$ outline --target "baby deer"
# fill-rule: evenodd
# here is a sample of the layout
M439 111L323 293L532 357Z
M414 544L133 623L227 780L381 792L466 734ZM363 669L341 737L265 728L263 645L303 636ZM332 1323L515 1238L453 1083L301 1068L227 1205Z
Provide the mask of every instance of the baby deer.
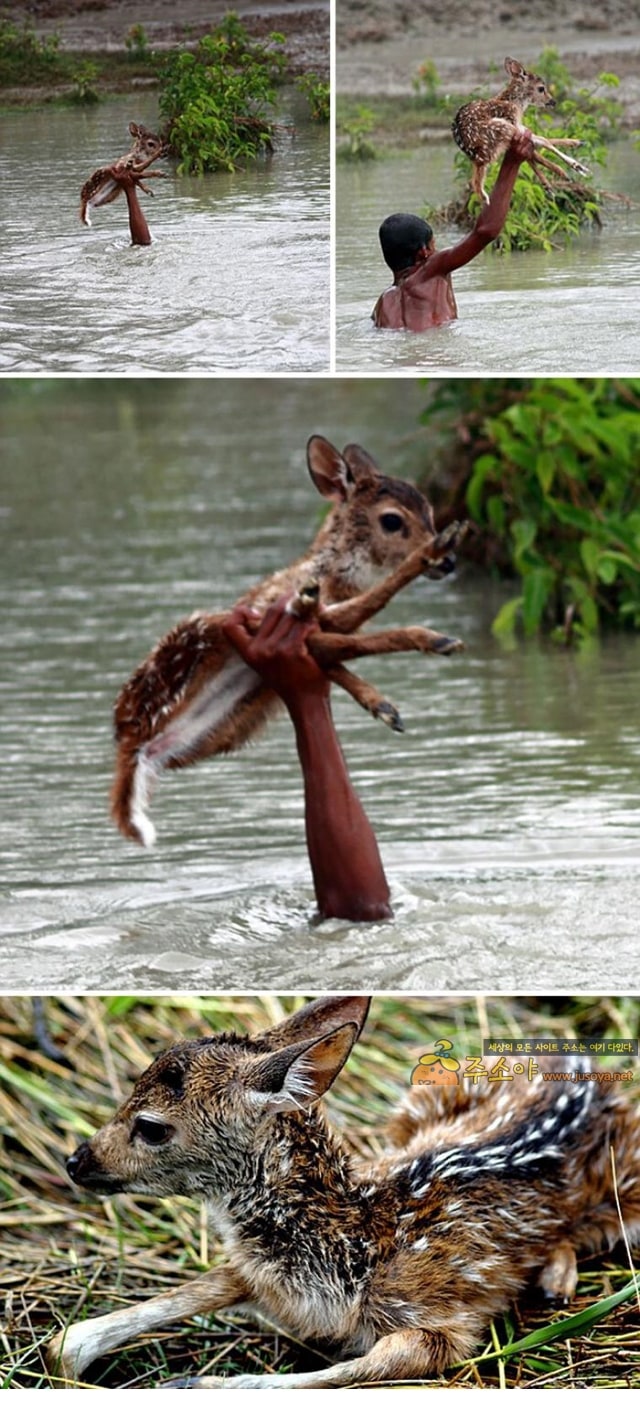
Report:
M522 130L522 118L527 106L554 107L555 103L542 78L528 71L514 59L506 58L504 65L510 80L506 88L495 98L474 100L459 109L451 126L456 143L473 162L472 189L486 204L490 201L484 187L484 179L487 168L505 152L517 130ZM588 175L588 169L560 150L559 146L579 146L581 141L571 138L559 138L554 145L544 137L531 133L534 145L551 151L579 174ZM537 168L543 166L563 176L559 167L537 153L533 163L542 183L549 186Z
M348 659L403 650L447 654L460 650L462 643L423 627L396 628L363 636L352 635L405 585L422 574L439 578L453 569L451 550L465 530L457 522L437 535L431 505L417 489L403 481L383 475L365 450L352 444L341 455L326 439L313 435L307 447L308 466L315 487L334 506L304 556L250 589L242 601L261 614L285 592L297 595L288 606L300 614L315 608L318 626L307 642L310 650L332 680L350 693L365 709L397 730L403 728L397 711L378 691L342 665ZM155 780L164 768L183 767L216 754L235 751L253 737L281 704L227 642L223 630L228 614L196 614L178 624L162 639L122 689L115 706L117 765L112 794L112 813L121 833L149 847L156 834L146 811Z
M96 169L81 188L80 218L87 226L91 226L90 210L101 207L115 200L122 191L117 179L118 170L130 169L137 177L146 171L146 178L166 178L164 172L147 170L151 164L166 153L166 144L163 139L142 125L131 122L128 129L134 141L130 151L116 160L112 165ZM146 193L153 195L153 191L140 178L137 182Z
M329 1124L319 1100L341 1070L366 1021L368 998L336 995L312 1002L275 1028L252 1037L230 1033L177 1044L159 1056L143 1074L129 1099L111 1121L67 1160L68 1174L79 1187L104 1195L127 1191L152 1195L187 1194L206 1201L229 1263L134 1307L74 1324L55 1338L48 1351L52 1372L73 1381L99 1356L145 1333L195 1314L227 1308L257 1310L299 1340L317 1340L348 1359L314 1373L189 1378L184 1386L279 1387L345 1386L433 1376L477 1352L489 1320L512 1304L526 1285L537 1282L551 1299L568 1301L577 1285L576 1251L595 1251L621 1236L614 1187L613 1157L621 1212L630 1239L640 1237L640 1112L611 1085L588 1077L590 1063L585 1057L545 1057L544 1071L574 1073L565 1081L517 1078L505 1058L503 1083L415 1084L388 1127L391 1146L373 1161L351 1153Z

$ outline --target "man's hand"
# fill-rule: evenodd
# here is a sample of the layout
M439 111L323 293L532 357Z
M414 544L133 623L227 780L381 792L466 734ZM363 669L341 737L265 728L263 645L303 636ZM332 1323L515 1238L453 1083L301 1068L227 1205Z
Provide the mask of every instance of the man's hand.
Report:
M535 154L535 149L531 132L526 127L521 130L517 130L511 141L509 148L509 153L513 155L517 160L519 164L532 159Z
M330 689L329 680L307 648L307 638L317 627L315 620L301 620L286 610L290 598L285 596L269 607L263 617L245 605L239 605L231 613L223 625L224 636L247 664L260 675L264 682L284 700L288 707L303 695L327 696Z

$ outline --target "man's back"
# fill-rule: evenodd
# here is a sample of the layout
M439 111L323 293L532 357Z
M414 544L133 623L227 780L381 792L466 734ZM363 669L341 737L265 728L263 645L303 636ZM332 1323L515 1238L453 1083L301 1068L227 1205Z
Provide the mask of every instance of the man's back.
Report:
M450 276L431 276L428 259L417 267L401 274L396 284L388 289L380 296L372 314L376 328L405 329L414 332L419 332L449 323L457 318L457 309Z

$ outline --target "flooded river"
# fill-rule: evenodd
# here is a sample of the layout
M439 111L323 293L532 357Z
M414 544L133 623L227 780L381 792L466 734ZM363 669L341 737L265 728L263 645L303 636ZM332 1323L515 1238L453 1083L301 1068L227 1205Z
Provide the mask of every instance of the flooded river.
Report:
M155 181L155 197L140 196L154 239L151 248L130 247L126 204L123 197L93 215L93 228L83 228L78 217L80 187L91 171L129 148L128 123L131 118L157 128L157 95L127 96L87 109L14 110L3 114L4 139L0 170L5 191L0 222L2 309L0 368L3 372L165 373L287 372L320 371L329 367L329 163L327 127L311 123L305 101L287 89L277 120L295 126L279 136L274 156L235 173L178 178L170 161L158 164L171 178Z
M352 774L380 840L396 913L394 923L359 927L333 922L314 927L312 888L304 840L301 783L289 722L283 717L251 751L164 777L153 805L159 844L150 854L125 843L108 823L112 702L121 683L166 627L195 608L226 607L252 581L302 550L318 525L320 504L306 473L303 444L311 431L363 442L393 471L411 467L411 438L425 393L417 383L257 381L248 389L241 381L95 382L0 386L0 578L5 646L2 679L0 845L3 861L0 913L0 984L5 989L221 989L366 988L531 990L624 989L640 979L637 938L640 741L637 725L638 636L612 636L582 655L536 641L503 651L490 635L490 621L509 590L464 567L453 581L416 583L388 609L390 621L426 621L467 641L465 654L448 659L397 656L359 665L402 708L407 732L399 737L365 717L346 696L335 696L335 715Z
M460 320L422 335L375 330L370 318L378 294L393 281L379 250L377 231L383 217L394 212L422 213L426 204L438 206L451 198L453 169L450 143L437 144L420 151L358 164L337 163L337 369L359 371L399 371L423 368L444 373L634 373L638 363L637 288L640 277L640 154L628 140L612 145L602 185L632 197L635 207L604 203L604 229L584 233L575 243L548 253L534 251L502 257L487 251L453 275ZM447 246L459 241L463 233L453 226L436 230L437 245Z

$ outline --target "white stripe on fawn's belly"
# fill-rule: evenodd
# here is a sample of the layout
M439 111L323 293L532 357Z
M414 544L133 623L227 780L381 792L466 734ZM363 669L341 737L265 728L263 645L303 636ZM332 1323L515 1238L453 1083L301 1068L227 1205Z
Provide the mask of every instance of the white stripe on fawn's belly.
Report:
M212 676L174 722L170 722L160 734L148 742L139 752L134 779L131 809L131 822L139 834L144 847L153 846L155 839L155 828L146 813L156 779L170 760L185 758L230 715L237 704L254 689L259 680L257 673L252 670L234 652L219 672Z

